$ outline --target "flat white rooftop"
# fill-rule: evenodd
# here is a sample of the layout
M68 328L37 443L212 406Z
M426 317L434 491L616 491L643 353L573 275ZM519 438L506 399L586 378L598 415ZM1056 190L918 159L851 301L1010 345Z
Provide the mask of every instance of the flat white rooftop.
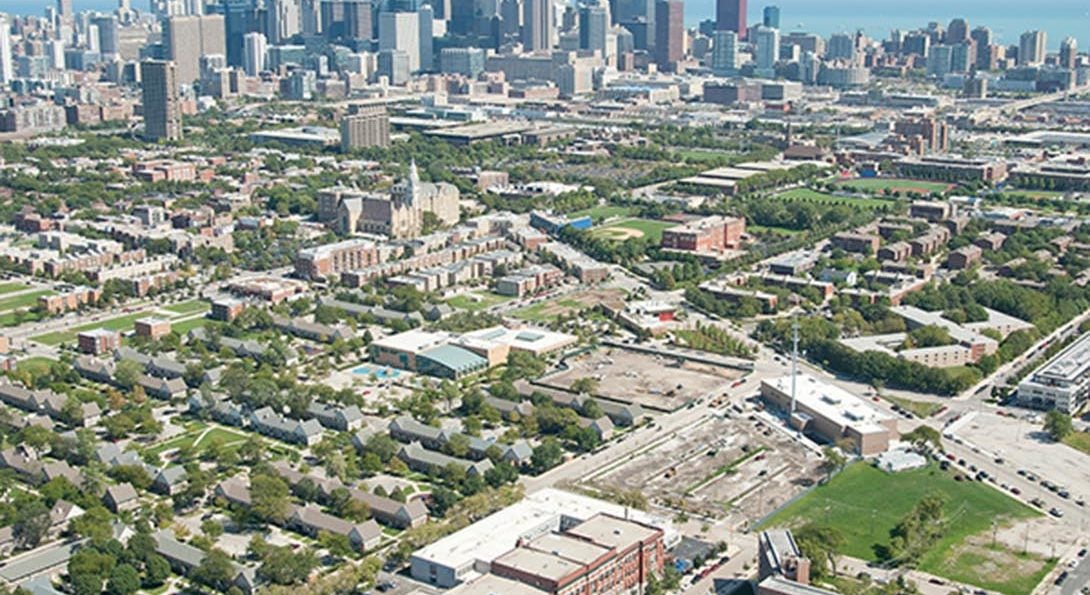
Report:
M514 548L520 538L532 539L559 529L561 516L582 522L603 513L663 528L667 535L666 543L670 544L673 530L668 521L660 519L641 511L626 508L617 504L551 488L547 488L529 495L520 502L495 513L414 553L413 558L456 569L469 567L478 561L488 564Z
M569 334L530 327L514 329L501 326L495 326L463 334L460 340L454 343L468 346L494 344L505 344L514 349L540 354L560 349L576 342L578 337Z
M445 333L438 333L419 330L412 330L375 340L372 345L386 350L407 352L416 354L446 343L449 339L449 335Z
M895 418L890 415L870 406L866 401L836 386L822 381L808 374L798 373L796 383L796 398L799 405L830 421L865 434L886 430L881 423ZM761 382L786 395L791 395L791 375L787 375Z
M1087 333L1063 350L1031 374L1030 379L1036 381L1046 380L1065 383L1075 383L1084 375L1090 372L1090 333Z

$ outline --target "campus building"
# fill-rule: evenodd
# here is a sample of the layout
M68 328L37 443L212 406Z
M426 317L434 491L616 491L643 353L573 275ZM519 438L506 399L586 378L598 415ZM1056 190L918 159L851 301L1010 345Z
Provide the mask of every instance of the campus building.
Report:
M1035 370L1018 384L1017 399L1021 405L1042 409L1055 409L1068 414L1073 413L1083 406L1090 394L1090 334L1086 334Z
M789 423L801 431L831 443L847 439L859 455L867 456L884 452L898 436L896 418L871 406L865 401L834 385L828 384L808 374L800 373L795 377L795 412L790 414ZM792 376L786 375L782 377L761 381L761 395L765 402L784 413L790 412L792 400Z
M521 501L416 551L411 558L411 573L414 579L442 588L460 587L450 592L456 595L545 593L639 592L648 573L660 574L665 562L665 551L678 537L668 521L612 503L547 487L530 495ZM618 589L593 591L591 585L601 580L616 581ZM488 585L500 585L501 590L491 590Z
M338 275L343 272L362 269L379 263L379 251L375 243L368 240L356 239L318 246L299 251L295 263L295 271L297 276L306 279L312 279L334 275Z
M745 230L745 219L736 217L712 216L693 221L682 225L664 230L661 243L663 248L696 252L721 252L740 248Z
M459 219L459 203L460 193L456 187L447 183L427 183L420 180L415 162L411 164L408 178L392 188L388 196L358 193L344 193L338 200L334 225L338 232L343 234L370 233L385 235L393 239L414 238L422 234L424 225L425 213L432 213L442 225L455 225Z

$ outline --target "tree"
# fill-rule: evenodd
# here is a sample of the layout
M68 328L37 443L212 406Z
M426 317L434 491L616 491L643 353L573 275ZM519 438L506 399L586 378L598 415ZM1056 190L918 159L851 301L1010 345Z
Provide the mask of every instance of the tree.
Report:
M846 541L842 532L835 527L810 523L794 531L794 537L800 549L805 556L814 562L813 571L815 576L820 577L824 575L827 570L831 570L832 575L836 577L837 571L836 559Z
M318 536L319 544L326 549L333 556L343 558L350 556L354 551L351 542L347 536L326 531L321 531Z
M938 430L926 425L921 425L911 431L906 433L902 436L902 440L911 443L918 450L922 452L929 448L940 450L942 449L942 441L941 434Z
M114 568L110 575L106 588L107 593L114 595L129 595L138 591L141 586L139 574L137 570L132 566L128 564L121 564Z
M465 458L469 452L470 448L470 441L468 436L459 433L451 436L444 446L445 451L452 456L460 458Z
M554 438L550 436L544 439L540 445L535 449L531 457L531 465L534 471L538 473L542 473L556 466L562 461L564 453L560 443Z
M257 571L259 577L275 584L288 585L299 584L305 582L312 570L317 566L318 562L314 554L309 550L294 551L289 547L271 547Z
M251 477L252 510L259 517L275 524L282 524L286 519L290 509L289 489L287 484L279 477L261 474Z
M574 381L570 386L570 390L578 394L583 394L592 395L596 394L599 387L599 382L596 378L590 377L583 377Z
M148 588L158 587L164 583L170 575L171 571L169 562L161 555L156 554L147 559L145 566L145 574L143 583L143 587Z
M42 501L34 500L27 504L19 507L16 511L15 518L12 528L12 533L15 544L18 548L28 549L36 547L45 536L51 526L50 511Z
M229 555L218 549L212 549L205 557L197 567L190 573L190 578L197 583L219 590L225 590L234 578L234 567Z
M124 359L117 364L115 369L114 378L117 385L127 390L131 390L137 383L143 373L143 367L139 362L129 359Z
M1074 430L1073 423L1071 417L1055 409L1048 412L1045 417L1044 429L1054 441L1061 442L1071 434Z
M826 481L830 480L832 476L846 465L847 460L843 453L836 447L827 446L822 449L823 459L818 468L826 474Z

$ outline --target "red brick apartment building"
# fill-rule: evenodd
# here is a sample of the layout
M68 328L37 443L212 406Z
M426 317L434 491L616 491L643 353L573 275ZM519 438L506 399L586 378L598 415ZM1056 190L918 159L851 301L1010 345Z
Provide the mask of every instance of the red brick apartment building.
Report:
M367 240L348 240L339 243L324 245L300 251L295 263L296 274L302 278L313 279L334 275L349 271L361 269L379 263L379 253L375 244Z
M742 236L745 232L745 219L734 217L713 216L697 220L672 228L664 230L661 244L663 248L699 252L720 252L741 247Z
M627 593L645 583L651 574L661 574L666 561L663 531L651 526L600 513L562 533L549 533L530 540L520 542L516 548L494 560L491 565L491 573L526 584L548 593L559 595L581 595Z

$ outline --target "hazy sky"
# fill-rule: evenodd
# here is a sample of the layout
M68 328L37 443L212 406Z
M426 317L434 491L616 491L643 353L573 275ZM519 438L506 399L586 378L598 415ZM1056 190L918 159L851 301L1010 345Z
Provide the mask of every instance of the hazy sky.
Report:
M805 30L827 35L839 31L852 31L862 27L871 37L884 38L892 28L909 29L925 26L930 19L946 23L956 16L966 18L972 27L984 24L990 27L1002 43L1016 43L1019 35L1026 29L1040 28L1048 32L1048 45L1054 50L1065 36L1078 38L1080 48L1090 48L1090 0L786 0L749 0L749 17L752 22L760 19L762 8L767 4L780 5L782 15L781 28L786 31ZM0 11L22 14L43 14L44 8L52 0L0 0ZM691 25L713 17L715 0L685 0L686 22ZM73 0L75 10L113 10L117 5L117 0ZM147 0L131 0L134 8L147 9Z

